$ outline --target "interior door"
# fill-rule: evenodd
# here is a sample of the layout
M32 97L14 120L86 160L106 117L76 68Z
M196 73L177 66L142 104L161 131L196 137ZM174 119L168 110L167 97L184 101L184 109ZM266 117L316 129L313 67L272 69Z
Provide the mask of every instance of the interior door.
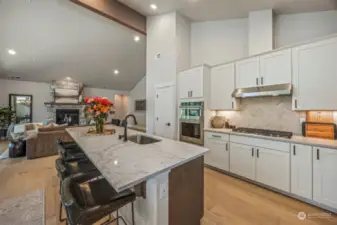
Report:
M236 62L236 88L255 87L260 85L260 80L259 82L260 74L260 64L259 57L254 57Z
M337 65L336 61L337 57L337 38L333 38L321 41L297 47L292 49L293 67L294 103L294 110L337 110L337 102L334 98L337 94L337 90L336 86L337 82Z
M175 94L175 87L173 86L164 86L162 87L157 87L156 89L155 108L155 135L171 139L175 139L175 126L176 110L176 106L175 101L176 103Z
M313 199L318 202L337 209L337 196L336 192L337 188L337 150L333 149L321 148L314 148L313 155L313 160L314 162L313 167L314 174L313 179L313 185L314 183L313 190L314 190L313 195Z
M258 148L256 150L256 181L288 192L290 191L290 157L289 152L285 152L268 149Z
M231 143L230 146L230 172L247 178L253 180L255 180L255 162L254 151L254 147L235 143Z
M234 101L232 97L232 93L235 88L235 63L230 64L222 65L211 69L211 76L210 81L211 79L210 96L210 108L216 110L234 110Z

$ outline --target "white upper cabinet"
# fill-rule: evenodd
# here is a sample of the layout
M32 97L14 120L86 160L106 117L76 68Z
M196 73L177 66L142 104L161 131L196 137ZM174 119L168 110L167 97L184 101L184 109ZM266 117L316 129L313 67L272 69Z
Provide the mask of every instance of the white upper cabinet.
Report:
M258 148L256 150L256 181L281 190L289 192L290 190L290 172L289 174L290 167L290 163L289 152L285 152L268 149Z
M180 73L178 78L179 86L179 93L180 99L189 98L203 98L204 96L204 77L206 72L204 66L200 66L200 67L193 68L182 72Z
M292 49L293 69L293 84L294 88L293 101L293 110L337 110L337 102L334 97L337 96L337 90L336 86L337 82L337 39L336 37L296 47Z
M179 74L179 94L181 99L185 98L189 98L190 93L189 82L190 76L189 78L189 73L188 71L184 71Z
M263 54L260 58L260 79L259 83L261 86L266 85L270 85L290 83L292 82L291 77L292 79L291 56L291 49L285 49L287 50L283 50L274 52L264 55Z
M337 196L336 192L337 188L337 150L333 149L324 148L320 148L314 147L313 156L313 162L314 160L313 169L314 172L313 177L313 197L314 201L318 202L331 207L337 209Z
M219 66L211 68L210 83L210 103L209 108L215 110L233 110L237 109L238 105L236 99L231 96L235 88L235 64L233 63Z
M291 193L312 200L313 196L312 195L313 188L312 187L312 146L303 145L297 144L292 144L291 147Z
M255 87L259 85L260 71L260 62L259 57L253 57L244 60L238 61L236 63L236 88Z

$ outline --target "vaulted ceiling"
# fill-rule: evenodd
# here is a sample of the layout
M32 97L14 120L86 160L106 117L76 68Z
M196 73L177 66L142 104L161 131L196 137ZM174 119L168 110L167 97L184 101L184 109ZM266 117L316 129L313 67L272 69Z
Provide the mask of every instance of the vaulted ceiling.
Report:
M307 12L333 10L337 9L337 0L118 0L145 15L154 15L178 10L180 13L193 21L222 20L227 19L248 17L248 13L252 11L268 9L275 9L276 13L285 14L302 13ZM155 11L150 8L151 4L156 4L157 8Z
M128 28L68 1L62 0L0 0L0 76L4 78L9 77L18 77L22 80L46 82L63 79L69 77L90 86L120 90L131 90L146 73L146 37ZM133 41L135 34L141 38L138 42ZM8 54L10 49L15 50L15 55ZM119 74L113 74L117 68Z

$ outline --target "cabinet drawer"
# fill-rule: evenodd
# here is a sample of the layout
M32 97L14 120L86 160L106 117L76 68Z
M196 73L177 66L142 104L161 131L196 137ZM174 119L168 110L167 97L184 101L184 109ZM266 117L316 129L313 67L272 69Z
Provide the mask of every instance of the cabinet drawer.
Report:
M269 140L264 139L256 138L241 136L231 135L230 140L230 141L234 143L238 143L252 146L270 149L286 152L290 152L290 143L283 142L279 141Z
M205 137L209 139L212 139L224 141L229 141L229 134L220 133L214 132L205 132Z

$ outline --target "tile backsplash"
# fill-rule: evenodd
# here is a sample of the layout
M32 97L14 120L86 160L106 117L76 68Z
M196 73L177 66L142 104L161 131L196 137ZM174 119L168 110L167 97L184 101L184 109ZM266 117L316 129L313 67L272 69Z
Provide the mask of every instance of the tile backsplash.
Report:
M298 112L292 111L292 98L289 96L279 96L277 97L269 97L251 98L247 98L241 99L241 104L240 111L218 111L217 115L221 116L225 116L229 121L229 123L238 127L246 127L255 128L277 130L294 132L292 133L296 134L301 134L302 130L300 123L300 118L306 118L305 112Z

